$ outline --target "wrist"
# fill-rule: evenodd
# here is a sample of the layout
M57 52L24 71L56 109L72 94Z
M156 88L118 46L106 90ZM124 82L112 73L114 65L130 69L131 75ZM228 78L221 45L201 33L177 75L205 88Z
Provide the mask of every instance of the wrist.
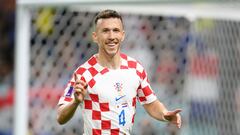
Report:
M78 105L82 102L75 99L74 98L72 103L75 105Z
M164 112L163 110L162 121L166 122L170 122L169 121L165 116L166 116L168 111L166 109Z
M164 115L162 118L163 123L164 122L168 122L170 121L166 119Z

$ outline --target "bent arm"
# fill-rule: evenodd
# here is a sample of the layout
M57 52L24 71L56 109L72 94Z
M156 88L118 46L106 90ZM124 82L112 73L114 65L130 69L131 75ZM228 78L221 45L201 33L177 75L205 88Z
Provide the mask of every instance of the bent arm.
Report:
M64 124L70 120L73 116L79 104L83 102L85 95L86 97L87 92L86 87L87 89L87 83L79 79L78 78L76 73L74 73L74 77L76 81L75 82L73 88L74 86L74 97L71 102L70 102L66 104L62 104L58 106L57 115L57 120L59 124Z
M147 104L144 105L145 110L149 113L149 115L158 120L162 121L166 121L176 125L179 129L181 126L181 117L179 113L180 111L181 113L181 109L176 109L173 111L168 111L166 108L159 100L155 100L154 102Z
M155 100L154 102L147 104L144 105L145 110L147 111L150 116L158 120L162 121L166 121L166 119L164 117L168 111L164 105L158 100Z
M63 124L64 124L70 120L73 116L79 104L78 102L74 102L74 100L73 100L67 104L63 104L58 106L57 115L57 119L58 123L62 125Z

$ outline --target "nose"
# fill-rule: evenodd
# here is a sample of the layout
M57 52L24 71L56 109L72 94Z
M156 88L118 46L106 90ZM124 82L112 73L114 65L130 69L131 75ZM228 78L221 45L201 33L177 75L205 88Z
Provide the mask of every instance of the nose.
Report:
M114 33L111 29L111 31L109 31L109 35L108 38L110 39L114 39Z

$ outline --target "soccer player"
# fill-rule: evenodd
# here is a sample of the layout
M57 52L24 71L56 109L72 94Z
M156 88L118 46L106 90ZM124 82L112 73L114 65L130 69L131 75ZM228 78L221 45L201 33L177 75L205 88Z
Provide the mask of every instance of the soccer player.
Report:
M142 104L149 115L158 120L169 122L176 125L179 129L181 126L181 117L179 113L182 109L177 109L173 111L168 111L164 105L158 100L150 86L145 70L138 61L120 52L120 48L121 44L124 39L125 35L122 17L116 11L110 10L104 10L97 15L95 19L95 30L92 34L93 41L97 43L98 47L98 53L94 55L87 61L74 71L72 78L69 82L64 94L60 99L58 105L58 113L57 120L60 124L64 124L71 119L78 107L82 107L82 113L84 121L84 135L127 135L131 134L134 118L136 111L136 102L137 100Z

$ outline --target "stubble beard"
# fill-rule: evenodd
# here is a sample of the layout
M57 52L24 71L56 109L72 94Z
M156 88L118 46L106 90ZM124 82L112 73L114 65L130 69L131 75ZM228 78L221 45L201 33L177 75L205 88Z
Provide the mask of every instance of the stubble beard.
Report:
M113 57L117 55L118 53L119 55L120 48L118 45L117 47L113 49L109 48L107 48L107 47L103 49L105 54L110 57L112 58Z

